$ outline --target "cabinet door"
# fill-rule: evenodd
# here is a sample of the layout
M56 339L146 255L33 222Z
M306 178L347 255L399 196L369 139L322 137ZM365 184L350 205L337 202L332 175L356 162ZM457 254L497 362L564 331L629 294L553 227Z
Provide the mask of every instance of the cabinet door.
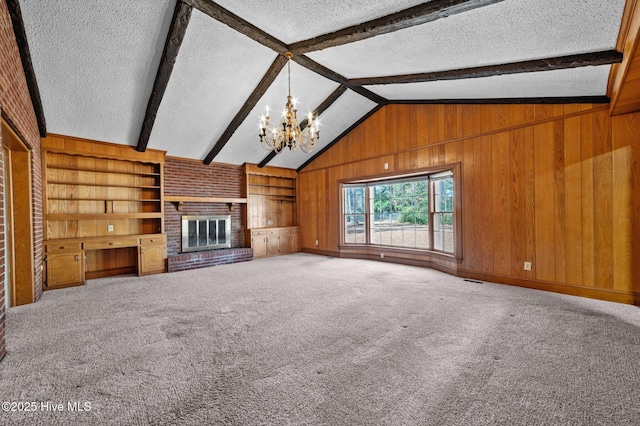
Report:
M291 253L291 244L290 235L288 231L287 231L280 233L279 240L279 254L283 254L282 255Z
M267 238L266 247L267 255L275 255L279 254L279 236L277 235L269 235Z
M291 252L293 253L300 252L301 250L300 234L292 234L290 235L291 245Z
M145 275L165 272L165 255L166 249L164 245L151 245L149 246L141 246L139 249L139 267L138 271L139 275Z
M76 285L82 285L84 282L84 257L82 252L68 252L70 253L47 254L47 289Z
M252 237L251 244L252 250L253 248L254 257L261 257L266 256L267 252L266 237L263 235L260 235Z

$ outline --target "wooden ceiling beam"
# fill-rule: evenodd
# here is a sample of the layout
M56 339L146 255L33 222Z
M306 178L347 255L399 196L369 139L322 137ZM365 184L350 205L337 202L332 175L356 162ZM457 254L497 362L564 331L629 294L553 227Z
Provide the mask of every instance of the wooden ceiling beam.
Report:
M174 11L171 24L168 32L163 51L156 75L153 87L147 106L146 111L136 149L137 151L142 152L146 150L155 120L163 97L166 89L190 20L192 7L186 4L181 1L177 1Z
M380 85L414 83L487 77L501 75L548 71L590 66L604 65L622 62L622 54L614 50L603 51L525 61L503 64L424 73L391 76L360 78L348 80L353 85Z
M374 93L369 90L358 85L354 85L345 77L333 71L314 61L308 57L303 55L294 55L293 60L300 65L326 78L336 82L369 99L376 103L383 105L387 104L388 100Z
M291 45L291 50L295 55L319 50L354 42L404 29L475 9L500 2L504 0L434 0L386 16L320 36L298 42Z
M349 133L384 106L384 105L379 104L363 116L356 122L332 141L315 154L299 167L296 170L297 174L301 171L323 153L330 148Z
M340 96L346 92L347 87L341 84L337 89L324 100L312 113L313 116L318 117L336 101ZM271 151L258 165L259 168L263 168L265 166L277 155L275 151ZM300 131L304 130L308 124L308 118L305 118L300 124Z
M204 160L204 164L210 164L230 139L237 129L248 116L252 110L262 97L277 77L282 69L286 64L288 59L282 55L278 55L270 67L257 86L226 129Z
M47 135L45 116L35 73L33 66L27 39L27 36L22 17L19 0L8 0L6 1L12 24L13 29L20 55L21 61L27 84L28 89L35 114L40 136L45 138Z
M181 0L216 20L228 26L244 35L282 55L290 50L287 45L259 28L222 7L210 0Z

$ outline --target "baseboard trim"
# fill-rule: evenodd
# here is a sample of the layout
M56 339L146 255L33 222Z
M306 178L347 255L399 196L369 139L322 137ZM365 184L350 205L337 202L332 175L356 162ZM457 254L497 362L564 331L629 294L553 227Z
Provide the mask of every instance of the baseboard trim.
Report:
M631 292L628 293L612 290L581 287L558 283L497 275L461 269L455 274L462 278L467 278L491 282L499 284L508 285L569 295L589 298L633 305L640 306L640 294Z
M582 287L545 281L513 277L454 268L427 260L414 259L391 256L379 257L379 255L363 253L343 253L339 251L331 251L303 248L303 252L313 254L343 258L361 259L429 268L458 277L494 283L575 296L640 306L640 293Z

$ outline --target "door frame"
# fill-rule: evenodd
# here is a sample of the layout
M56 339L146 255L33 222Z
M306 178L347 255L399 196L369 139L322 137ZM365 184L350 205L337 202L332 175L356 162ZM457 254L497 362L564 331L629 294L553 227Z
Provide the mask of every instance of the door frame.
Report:
M0 130L2 134L2 145L8 154L5 159L4 166L7 172L7 182L4 183L7 202L7 216L10 223L5 224L5 256L11 256L10 273L10 306L16 306L35 302L35 285L33 219L32 168L31 151L14 130L4 119L0 119Z

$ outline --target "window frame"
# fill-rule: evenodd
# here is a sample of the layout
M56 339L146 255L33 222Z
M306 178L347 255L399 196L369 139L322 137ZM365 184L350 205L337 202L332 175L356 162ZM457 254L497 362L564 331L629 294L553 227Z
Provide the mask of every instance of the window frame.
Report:
M401 174L397 173L371 176L363 178L343 180L339 181L339 192L340 208L339 212L340 234L340 248L351 249L374 249L395 252L420 253L448 258L454 258L458 261L462 261L462 223L461 219L462 205L462 189L460 171L460 163L452 163L434 167L425 168L409 173ZM428 191L429 203L428 211L429 223L429 248L421 248L385 245L371 242L371 229L370 218L372 213L371 208L370 188L382 184L392 184L418 180L422 177L428 177L429 187ZM435 249L433 222L434 218L434 198L433 183L440 179L437 175L449 172L453 181L453 208L451 212L453 219L453 252ZM361 214L365 216L365 243L360 243L345 242L345 217L349 214L345 213L345 187L363 187L365 194L365 212Z

